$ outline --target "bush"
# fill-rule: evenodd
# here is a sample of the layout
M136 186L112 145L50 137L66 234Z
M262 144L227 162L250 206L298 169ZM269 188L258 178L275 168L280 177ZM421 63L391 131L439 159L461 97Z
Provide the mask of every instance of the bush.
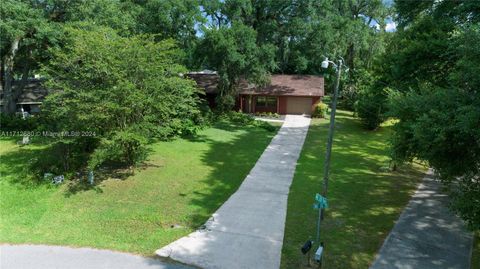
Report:
M98 143L90 138L87 137L83 139L71 139L69 138L65 139L61 138L50 144L47 148L43 150L41 154L31 159L27 168L32 175L37 178L42 178L45 173L51 173L55 175L63 175L70 174L74 171L81 169L88 158L88 153L84 152L89 149L91 143L96 144Z
M358 116L361 120L365 128L369 130L374 130L378 128L382 122L386 120L385 112L387 104L387 95L388 89L377 89L372 87L361 92L359 95L358 101L355 104L355 110Z
M30 131L35 130L38 126L38 120L35 116L30 116L25 119L21 118L23 117L19 115L9 115L2 113L0 113L0 130L5 131Z
M327 114L328 106L322 102L319 102L319 103L315 105L314 110L312 114L312 117L317 118L326 118Z
M125 131L121 131L116 134L110 139L106 139L101 142L101 144L94 152L91 156L88 166L91 171L103 164L108 164L112 165L119 164L126 164L130 166L141 161L145 160L147 151L146 149L147 139L141 135L133 132Z
M270 132L272 132L276 130L277 128L269 123L264 121L255 121L255 124L254 125L264 129Z
M280 115L276 113L268 112L257 112L256 111L255 116L259 117L272 118L280 118Z
M219 115L219 119L224 119L237 124L254 126L262 128L268 131L275 131L277 128L269 123L264 121L257 120L252 116L248 114L242 113L243 112L230 111L230 112Z
M358 98L358 91L356 85L347 85L343 90L341 93L341 98L337 106L347 110L352 111L354 110L355 104Z
M255 121L254 117L251 116L251 115L240 112L233 111L229 111L229 112L222 114L221 118L222 117L224 117L228 120L232 122L241 124L248 125L253 124Z
M218 95L215 100L216 104L217 104L216 109L220 112L227 112L231 110L235 105L235 97L229 94L226 94L222 95Z

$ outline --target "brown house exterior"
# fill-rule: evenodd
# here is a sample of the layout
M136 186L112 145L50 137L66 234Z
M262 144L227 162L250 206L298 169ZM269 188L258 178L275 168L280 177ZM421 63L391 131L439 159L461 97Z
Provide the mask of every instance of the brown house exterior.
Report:
M25 85L21 93L15 101L16 103L16 108L17 112L23 108L24 111L33 114L40 112L40 107L43 101L48 93L47 89L42 85L43 80L37 79L29 79ZM0 106L4 105L3 104L4 94L3 89L0 85ZM12 86L14 90L19 86L20 82L14 81Z
M242 83L239 87L237 103L236 109L246 113L255 113L268 112L282 114L303 114L310 115L315 105L319 102L324 95L324 78L321 76L305 75L272 75L270 84L265 87L256 87L250 84ZM215 73L194 73L187 75L197 82L197 85L205 90L206 98L211 106L214 107L217 91L218 75Z
M215 99L218 93L217 88L219 78L216 72L208 71L204 71L200 72L192 72L187 74L186 76L194 80L197 84L198 88L206 94L201 97L207 100L208 104L211 108L215 108Z

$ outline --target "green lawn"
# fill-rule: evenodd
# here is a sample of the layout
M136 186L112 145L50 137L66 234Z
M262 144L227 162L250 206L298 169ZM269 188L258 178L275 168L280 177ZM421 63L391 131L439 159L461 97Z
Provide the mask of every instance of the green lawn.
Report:
M325 243L325 251L324 268L368 268L386 236L389 232L421 179L426 168L419 165L400 167L397 172L389 172L386 168L388 164L388 143L390 127L385 125L377 131L367 131L362 128L358 120L351 117L351 112L340 111L337 115L328 197L330 207L322 225L322 239ZM327 120L313 119L302 153L300 157L288 199L288 208L281 268L306 268L306 258L300 253L300 248L307 239L315 239L317 212L312 209L315 192L321 192L321 186L328 125Z
M57 187L47 183L36 184L26 181L22 175L26 162L34 156L42 156L42 146L29 146L21 148L15 144L15 140L11 138L0 139L0 190L1 198L0 243L35 243L94 247L124 251L146 255L151 255L157 249L191 232L202 224L239 186L275 134L258 127L241 127L223 123L203 131L194 138L155 143L152 147L152 151L146 166L138 169L134 175L125 179L109 179L102 182L94 189L73 192L65 185Z

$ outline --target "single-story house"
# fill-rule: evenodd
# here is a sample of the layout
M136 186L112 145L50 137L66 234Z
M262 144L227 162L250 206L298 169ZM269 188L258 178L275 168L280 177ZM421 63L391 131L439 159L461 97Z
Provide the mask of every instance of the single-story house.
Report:
M303 114L310 115L316 103L320 102L324 94L324 78L321 76L307 75L272 75L270 84L264 87L257 87L251 84L245 83L240 83L238 91L237 104L236 109L246 113L269 112L281 114ZM197 72L186 75L195 80L200 88L204 89L208 103L213 107L215 106L215 98L217 94L218 75L213 72Z
M16 100L16 106L17 112L21 111L22 107L25 112L32 114L40 113L40 106L48 93L48 92L42 85L42 80L38 79L29 79L25 85L23 90ZM0 85L0 106L4 105L3 104L4 96L4 92L2 87ZM12 85L13 89L14 88L18 87L20 82L16 80Z
M272 75L270 84L264 87L256 87L255 85L244 82L240 83L236 103L236 109L246 113L269 112L281 114L304 114L309 115L312 113L314 105L321 101L324 95L324 78L321 76L305 75ZM25 112L33 113L38 113L40 110L40 106L48 92L42 85L42 80L38 79L30 79L25 86L22 92L16 101L18 112L23 108ZM200 72L191 72L186 75L197 82L198 87L205 92L204 98L207 100L210 107L215 107L215 100L218 93L217 87L219 78L216 72L207 70ZM0 86L0 107L3 102L3 90ZM18 87L17 81L12 87Z

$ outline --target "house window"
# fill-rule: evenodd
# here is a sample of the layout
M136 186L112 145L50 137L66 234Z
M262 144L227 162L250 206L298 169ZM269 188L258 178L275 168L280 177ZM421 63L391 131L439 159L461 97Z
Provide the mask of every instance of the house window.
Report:
M276 107L277 105L277 98L275 97L259 96L258 98L257 96L256 106L259 107Z

